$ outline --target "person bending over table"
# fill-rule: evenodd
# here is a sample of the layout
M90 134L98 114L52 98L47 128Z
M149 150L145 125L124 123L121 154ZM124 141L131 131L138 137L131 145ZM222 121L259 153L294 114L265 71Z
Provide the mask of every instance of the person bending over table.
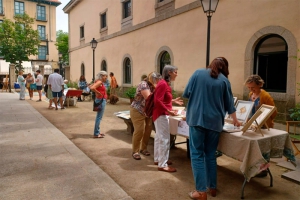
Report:
M151 134L152 128L152 118L147 117L144 112L145 102L149 95L154 92L157 82L161 79L161 75L156 72L151 72L145 80L140 83L137 87L136 93L133 101L131 105L130 112L131 119L134 127L134 131L132 141L132 157L137 160L141 159L139 152L146 156L151 156L147 148L148 142Z
M214 59L206 69L200 69L194 72L189 81L183 93L183 97L189 99L187 107L186 117L186 121L189 126L189 143L191 162L196 190L189 193L191 199L207 200L207 190L213 197L216 196L217 182L217 166L215 153L217 149L220 134L223 130L225 113L228 112L231 116L235 126L240 126L236 116L236 110L234 105L230 82L227 78L229 74L228 65L228 61L223 57L219 57Z
M170 86L172 81L176 81L177 73L178 68L170 65L167 65L163 67L162 78L158 83L155 90L154 100L153 119L155 126L156 132L154 144L154 163L158 163L158 170L168 172L176 172L176 169L168 166L168 163L170 144L169 115L173 116L177 115L177 111L172 110L172 102L173 102L179 105L183 105L183 101L180 98L172 99L172 89ZM169 165L171 164L169 161Z
M253 105L252 111L249 117L249 120L261 106L263 104L269 105L271 106L275 106L274 100L273 99L270 95L269 93L262 89L261 88L263 87L264 81L259 75L251 75L246 79L245 84L247 88L248 86L249 92L249 101L255 102L254 103L254 107ZM276 109L275 111L266 122L266 123L269 128L273 128L274 127L274 123L273 121L277 114L277 113ZM267 170L264 170L255 176L258 177L263 177L267 176ZM265 126L262 127L265 128Z

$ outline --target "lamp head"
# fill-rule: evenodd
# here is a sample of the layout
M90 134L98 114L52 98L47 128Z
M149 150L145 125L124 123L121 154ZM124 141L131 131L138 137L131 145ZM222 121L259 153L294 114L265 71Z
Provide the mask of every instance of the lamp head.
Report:
M201 2L201 3L204 13L206 13L207 16L212 16L212 14L216 11L219 0L200 0Z
M96 49L97 45L98 42L93 38L91 42L90 43L91 47L93 50Z

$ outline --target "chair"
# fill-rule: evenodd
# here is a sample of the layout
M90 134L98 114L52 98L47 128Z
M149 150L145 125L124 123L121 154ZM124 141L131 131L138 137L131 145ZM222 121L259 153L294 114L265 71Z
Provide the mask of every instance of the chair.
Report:
M286 129L290 136L293 147L295 151L295 156L299 154L300 154L300 150L298 148L295 144L298 143L300 143L300 121L286 121ZM293 128L292 132L290 132L290 127L294 127Z

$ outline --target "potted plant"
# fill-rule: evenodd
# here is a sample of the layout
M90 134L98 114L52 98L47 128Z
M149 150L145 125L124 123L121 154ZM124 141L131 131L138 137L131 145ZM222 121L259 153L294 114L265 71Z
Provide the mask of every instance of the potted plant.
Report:
M290 114L290 118L294 121L300 121L300 103L297 103L295 107L291 109L289 109Z
M135 96L136 92L136 87L131 87L127 89L125 93L125 94L130 100L130 102L131 104Z

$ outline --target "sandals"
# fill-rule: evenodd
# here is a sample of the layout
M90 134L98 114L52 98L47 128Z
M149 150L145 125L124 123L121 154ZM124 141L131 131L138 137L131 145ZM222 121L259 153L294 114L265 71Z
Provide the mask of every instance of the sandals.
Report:
M140 153L133 153L132 156L135 160L141 160L141 158L139 154Z
M104 133L100 133L101 136L105 136L105 134Z
M140 153L146 156L150 156L150 152L147 150L140 150Z
M92 137L95 138L104 138L104 136L100 134L99 135Z

